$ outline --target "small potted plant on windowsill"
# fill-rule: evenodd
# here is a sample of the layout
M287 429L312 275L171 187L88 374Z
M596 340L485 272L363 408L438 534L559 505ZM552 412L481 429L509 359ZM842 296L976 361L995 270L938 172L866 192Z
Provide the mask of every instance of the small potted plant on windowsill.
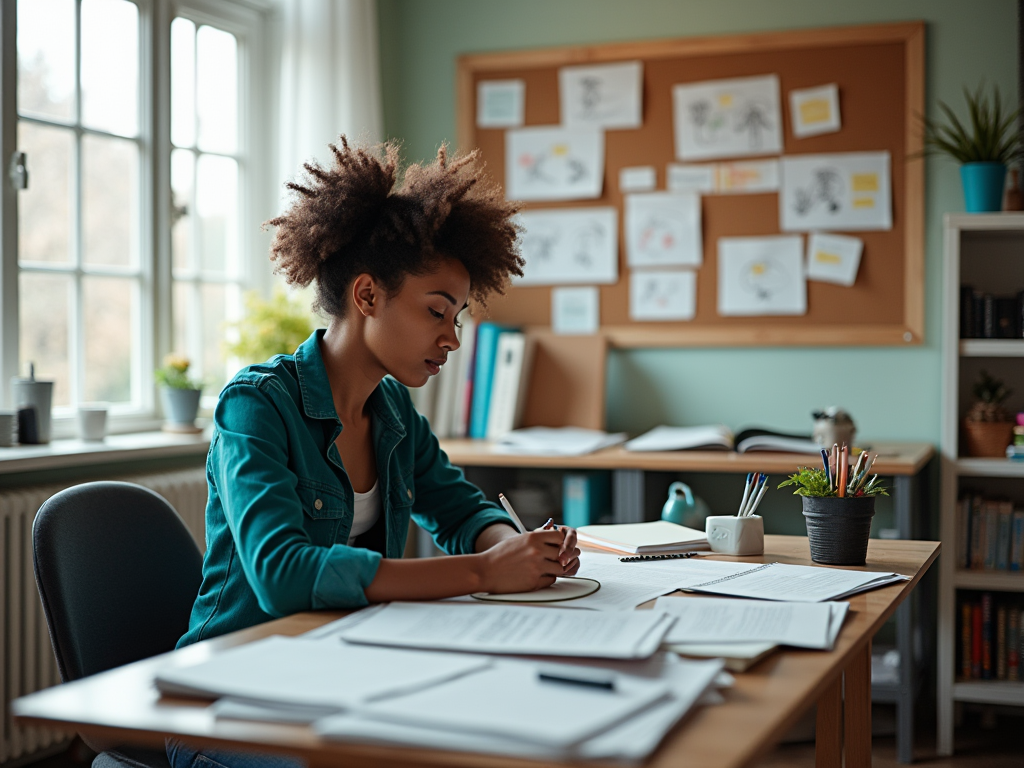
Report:
M924 155L940 154L948 156L961 163L961 176L967 213L1001 211L1007 167L1021 157L1021 141L1016 122L1022 110L1005 107L996 88L990 101L982 84L973 94L965 88L964 95L968 105L969 123L965 126L948 105L940 100L937 104L946 117L945 122L922 117L924 128Z
M197 415L203 386L189 377L188 372L190 361L185 356L170 354L165 357L163 366L155 371L155 378L160 387L163 409L166 420L163 426L164 431L179 433L198 433L202 430L194 424Z
M803 468L781 483L778 487L795 486L794 494L801 496L802 506L809 541L811 558L814 562L832 565L861 565L865 563L872 518L875 512L875 497L888 494L876 475L868 476L873 460L868 460L862 470L860 462L848 471L848 482L843 496L839 496L837 485L823 468Z
M969 456L1001 458L1005 456L1005 449L1012 441L1014 423L1003 404L1012 392L1004 383L990 375L987 371L981 370L977 381L973 387L973 393L976 399L968 411L963 423L966 449Z

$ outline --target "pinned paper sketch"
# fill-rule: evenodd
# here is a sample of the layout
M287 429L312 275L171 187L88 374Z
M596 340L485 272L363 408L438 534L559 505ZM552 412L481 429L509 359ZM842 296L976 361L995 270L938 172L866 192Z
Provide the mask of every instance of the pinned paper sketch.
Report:
M806 313L806 286L803 267L802 238L798 236L720 238L718 244L718 314L723 316L778 315L802 315Z
M656 172L654 167L650 166L638 166L636 167L625 167L620 170L619 183L619 188L621 193L632 192L642 192L653 191L656 186Z
M841 126L838 87L835 83L818 87L790 91L789 96L791 120L794 135L799 138L839 131Z
M511 200L566 200L599 198L602 192L604 168L604 135L600 130L584 128L574 129L554 127L540 127L511 130L506 133L506 197Z
M691 320L695 316L696 304L696 272L690 270L660 271L633 270L630 274L630 318L637 321L670 321Z
M611 129L640 127L642 120L642 90L643 62L635 61L618 64L564 67L559 70L559 84L562 124L569 126L588 126Z
M519 127L523 124L525 97L525 82L521 80L503 80L499 81L480 81L477 88L477 126L483 128Z
M756 193L773 192L779 190L779 163L775 160L752 161L725 163L716 164L716 192L723 194Z
M524 230L521 241L521 252L525 261L524 276L515 282L520 285L587 284L614 284L618 278L618 237L616 208L580 208L524 212L518 216Z
M673 192L684 192L713 193L716 189L716 170L714 164L701 165L669 164L667 171L667 188Z
M814 233L809 238L807 253L807 279L812 280L830 282L850 287L855 283L864 243L859 238L821 233Z
M557 334L595 334L599 327L599 288L591 286L584 287L568 287L551 289L552 305L552 331Z
M780 222L782 231L802 231L820 229L849 230L888 230L892 228L890 172L890 157L888 152L864 152L827 155L804 155L784 157L781 164Z
M628 261L631 267L646 266L699 266L702 261L702 246L699 196L693 193L658 192L654 193L627 195L625 212L626 242Z
M719 80L673 86L674 127L677 158L685 160L698 160L776 154L782 152L782 127L778 77L773 75Z

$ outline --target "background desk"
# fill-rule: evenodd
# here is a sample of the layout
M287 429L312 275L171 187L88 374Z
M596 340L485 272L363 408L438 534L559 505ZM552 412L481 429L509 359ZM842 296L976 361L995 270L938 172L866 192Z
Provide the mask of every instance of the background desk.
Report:
M817 465L820 460L803 454L763 452L741 453L718 451L629 452L618 446L582 456L563 457L512 455L497 452L491 442L450 438L439 442L453 464L459 466L493 498L504 470L533 468L567 470L607 470L612 472L612 512L615 523L639 522L656 518L663 499L647 499L645 477L646 472L743 474L760 470L779 477L796 471L800 466ZM897 757L902 762L913 761L914 704L921 687L922 669L932 658L935 618L934 600L929 594L903 603L896 614L896 648L900 653L899 682L873 685L872 700L897 704ZM870 452L880 454L873 471L892 480L891 484L895 525L898 539L919 539L929 536L922 478L924 469L936 451L929 443L872 442ZM432 545L428 537L421 551Z
M651 768L690 765L706 768L739 768L750 765L779 741L808 708L818 702L817 765L821 768L841 768L844 751L847 768L864 768L871 763L870 703L869 699L871 638L919 581L938 553L938 542L870 541L866 570L891 571L911 576L911 580L850 597L851 610L832 652L782 650L737 676L734 688L725 691L726 704L700 708L669 736L647 764ZM541 762L475 754L340 743L322 741L306 727L216 720L203 701L160 696L153 684L155 668L165 664L184 665L203 661L218 650L272 634L297 635L337 618L343 612L318 612L295 615L27 696L13 703L14 716L24 724L73 729L98 739L161 745L166 735L178 735L193 743L239 748L247 746L300 755L312 766L397 768L411 766L480 766L484 768L564 768L565 763ZM764 557L743 559L810 564L806 537L767 536Z

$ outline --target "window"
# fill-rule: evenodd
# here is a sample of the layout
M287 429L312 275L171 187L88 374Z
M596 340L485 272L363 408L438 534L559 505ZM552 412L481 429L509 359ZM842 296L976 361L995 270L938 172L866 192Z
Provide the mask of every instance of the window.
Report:
M261 139L254 90L265 86L256 67L263 20L251 1L195 0L176 4L157 0L19 0L3 4L4 25L17 21L16 56L3 55L3 68L16 67L17 96L4 95L4 111L16 113L16 150L27 155L28 187L16 193L16 206L5 206L4 228L17 224L17 253L4 252L2 382L34 362L37 376L55 379L55 435L70 434L73 409L83 402L106 401L124 429L155 418L153 370L168 351L186 353L206 387L208 405L234 369L221 351L226 322L239 316L242 291L253 284L252 258L266 262L265 243L249 235L267 215L253 200L253 176L246 162Z

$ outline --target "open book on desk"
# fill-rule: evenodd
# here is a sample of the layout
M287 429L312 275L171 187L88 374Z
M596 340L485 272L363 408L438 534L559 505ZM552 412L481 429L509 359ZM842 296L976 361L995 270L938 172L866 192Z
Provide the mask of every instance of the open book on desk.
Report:
M734 435L732 431L723 425L709 425L705 426L683 427L659 426L640 436L625 443L624 449L639 452L689 450L710 450L735 451L741 453L760 451L788 452L817 455L821 447L807 435L795 435L757 428L746 429Z

